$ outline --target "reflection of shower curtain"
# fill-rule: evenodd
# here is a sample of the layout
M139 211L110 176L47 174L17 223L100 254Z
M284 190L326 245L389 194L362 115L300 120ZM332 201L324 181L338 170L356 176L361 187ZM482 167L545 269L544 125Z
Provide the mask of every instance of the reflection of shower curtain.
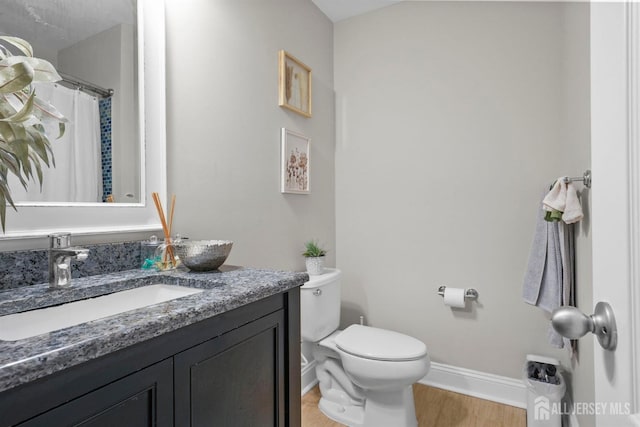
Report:
M25 191L16 178L9 182L14 201L85 202L102 202L102 182L98 102L96 98L78 90L71 89L55 84L37 84L35 93L40 99L51 102L69 121L63 138L56 139L59 133L57 123L44 124L55 155L56 168L43 168L43 187L41 193L37 180L29 184L29 190Z

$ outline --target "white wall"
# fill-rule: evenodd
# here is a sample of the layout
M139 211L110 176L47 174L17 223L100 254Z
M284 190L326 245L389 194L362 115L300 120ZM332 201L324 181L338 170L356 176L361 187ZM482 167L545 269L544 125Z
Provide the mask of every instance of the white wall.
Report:
M336 171L337 264L345 273L343 296L343 323L354 322L363 313L371 325L399 330L424 340L434 361L520 379L526 353L554 355L566 359L565 352L551 349L546 338L549 324L543 312L522 302L522 285L542 190L561 174L581 175L589 166L588 65L588 4L483 2L406 2L335 24L335 81L337 112ZM578 294L586 312L591 312L590 238L588 221L578 234ZM478 289L480 298L471 311L452 311L435 292L440 285ZM582 387L592 383L592 350L582 345L585 377L577 382Z
M334 152L333 43L332 24L310 1L290 0L195 0L189 1L167 0L167 50L168 178L169 192L178 195L174 230L193 239L230 239L235 242L228 263L241 265L304 270L304 261L301 255L305 239L316 238L329 247L328 266L335 263ZM284 48L313 69L313 117L309 119L278 107L278 52ZM280 130L282 126L302 133L311 138L311 195L280 194Z

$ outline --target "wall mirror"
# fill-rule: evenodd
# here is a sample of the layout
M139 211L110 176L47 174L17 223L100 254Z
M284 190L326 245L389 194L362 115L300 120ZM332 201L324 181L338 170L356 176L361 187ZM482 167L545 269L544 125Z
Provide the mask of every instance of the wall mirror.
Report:
M165 165L165 67L164 1L153 0L5 0L0 15L0 31L5 34L21 37L33 44L35 56L50 60L60 72L64 81L38 88L38 96L52 96L57 108L71 106L66 114L71 122L66 133L77 141L57 140L51 138L56 158L56 168L47 169L42 194L36 182L27 194L17 182L10 188L19 211L7 210L7 228L0 238L39 236L55 231L86 233L136 231L159 228L153 203L150 207L145 195L155 190L163 196L166 188ZM81 146L85 152L77 153L76 146Z
M141 194L141 142L139 128L137 78L138 47L137 42L137 0L29 0L5 0L0 18L0 30L8 35L21 37L32 44L35 56L50 61L64 79L56 84L35 85L38 97L55 105L69 121L66 131L62 138L51 140L58 167L44 169L44 183L42 188L35 182L25 191L16 177L10 183L14 200L23 206L41 202L66 203L97 203L102 202L139 203ZM53 128L51 135L58 135Z

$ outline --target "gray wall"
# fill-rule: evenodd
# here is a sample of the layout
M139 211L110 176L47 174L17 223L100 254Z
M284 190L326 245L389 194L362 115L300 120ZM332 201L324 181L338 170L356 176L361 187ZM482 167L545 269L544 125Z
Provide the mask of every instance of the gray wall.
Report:
M58 55L59 70L102 87L115 89L112 99L112 159L113 181L112 193L116 202L123 203L134 203L142 200L139 193L140 183L140 154L137 121L138 123L136 84L134 79L136 68L135 62L134 29L131 24L120 24L88 38L60 51ZM134 198L125 197L127 193L133 194Z
M228 263L262 267L304 270L304 261L301 255L305 239L317 238L329 248L328 265L335 264L334 146L333 49L332 23L309 1L291 0L190 0L166 0L167 54L168 178L169 192L178 194L174 227L177 232L195 239L230 239L235 242ZM278 52L283 48L313 69L313 118L309 119L278 107ZM300 132L311 138L311 195L280 194L280 127Z
M426 343L434 361L520 379L525 354L534 353L560 357L570 367L566 352L552 349L547 343L548 320L543 312L522 302L521 290L542 190L561 174L580 175L589 165L589 73L588 4L485 2L406 2L335 24L335 83L337 112L336 169L337 266L345 272L343 291L343 323L351 323L363 313L371 325L398 330L418 337ZM578 289L585 311L591 310L590 240L588 224L580 230L578 242ZM435 292L440 285L478 289L480 298L470 311L452 311ZM592 350L585 344L577 383L593 396Z

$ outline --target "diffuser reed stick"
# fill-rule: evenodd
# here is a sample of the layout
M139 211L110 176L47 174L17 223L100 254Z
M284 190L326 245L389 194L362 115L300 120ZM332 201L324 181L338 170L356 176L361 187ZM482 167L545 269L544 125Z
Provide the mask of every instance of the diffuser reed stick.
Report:
M174 215L175 206L176 198L175 194L173 194L169 211L169 215L168 232L170 237L172 234L173 219ZM176 264L175 260L173 246L170 246L170 252L174 266ZM165 259L166 257L166 252L165 254ZM165 261L166 263L166 258Z
M172 228L174 213L176 199L176 195L174 193L172 196L171 204L169 212L169 222L168 227L170 236L172 233Z
M176 262L175 258L171 244L171 237L169 228L167 224L164 212L160 198L158 192L153 192L152 195L163 229L163 231L167 245L164 262L166 263L166 257L167 253L170 256L172 264L175 266Z

